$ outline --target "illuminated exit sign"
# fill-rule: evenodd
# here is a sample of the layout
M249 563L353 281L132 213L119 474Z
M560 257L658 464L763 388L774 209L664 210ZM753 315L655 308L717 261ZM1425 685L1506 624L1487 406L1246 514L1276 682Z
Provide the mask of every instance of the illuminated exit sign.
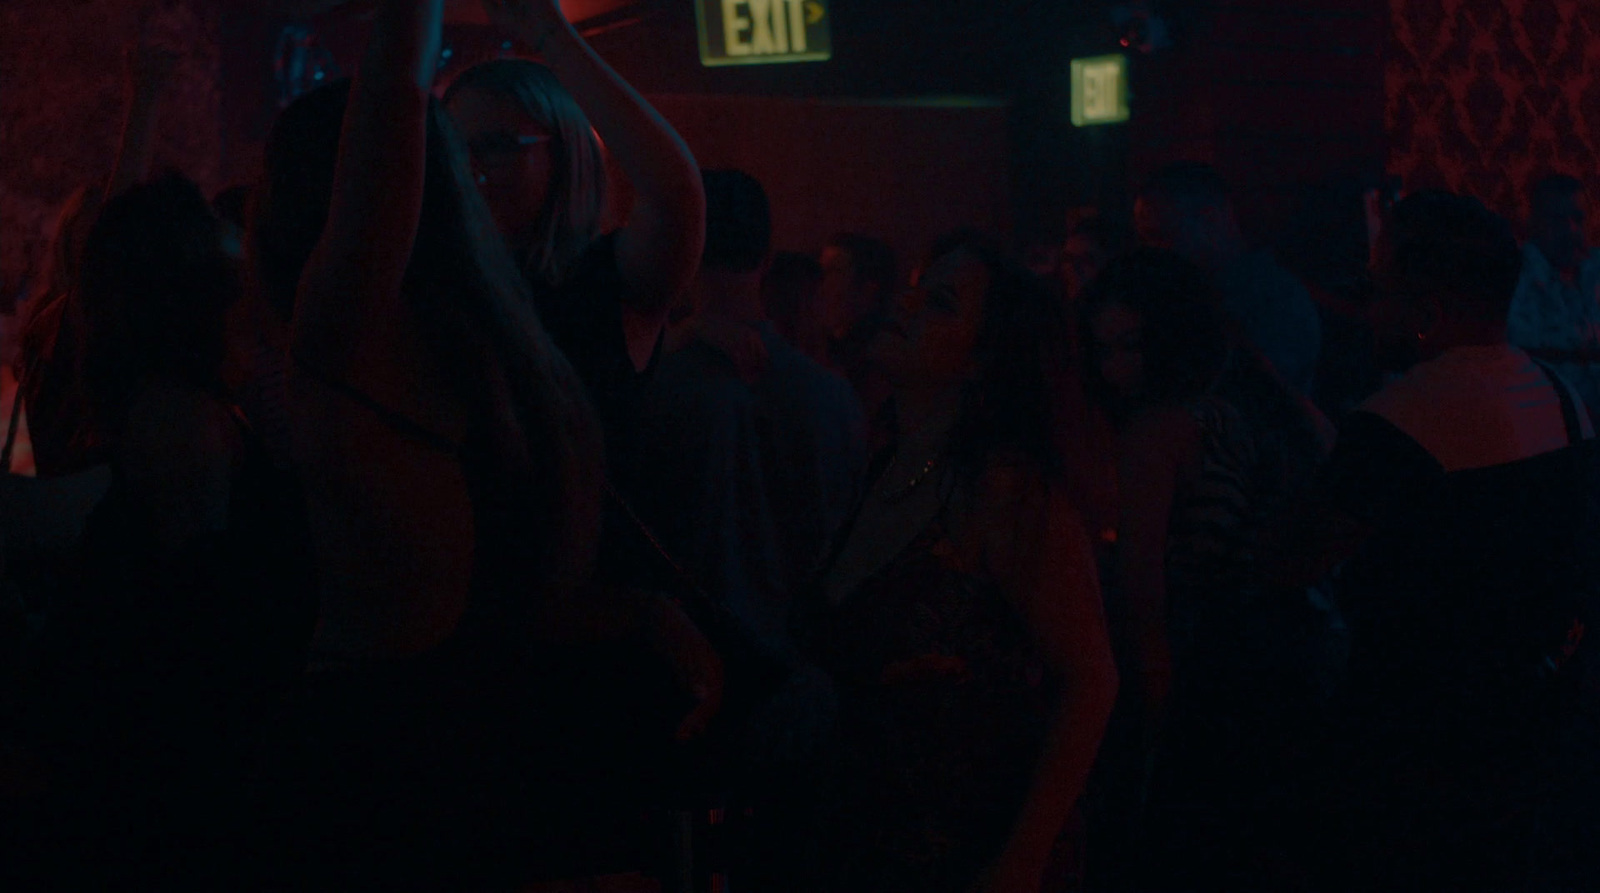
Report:
M826 0L696 0L701 62L707 66L784 63L828 60L831 55L830 23Z
M1129 119L1127 58L1121 55L1109 55L1071 61L1071 120L1075 126L1083 126L1123 122Z

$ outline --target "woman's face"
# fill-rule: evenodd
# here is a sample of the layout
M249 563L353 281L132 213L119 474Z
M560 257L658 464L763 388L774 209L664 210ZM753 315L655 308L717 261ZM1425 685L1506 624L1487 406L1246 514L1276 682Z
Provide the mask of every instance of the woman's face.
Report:
M478 185L503 235L514 238L535 224L548 196L554 161L553 132L530 117L518 102L480 89L465 89L452 97L447 107L462 133L471 154L472 167Z
M1120 304L1110 304L1098 312L1091 321L1091 326L1095 360L1100 376L1119 398L1126 400L1136 398L1143 386L1144 371L1143 324L1138 314Z
M977 257L963 249L940 258L925 271L914 287L903 294L876 345L879 363L893 385L900 388L941 389L960 384L971 376L975 366L974 351L983 323L984 299L991 281L987 266Z

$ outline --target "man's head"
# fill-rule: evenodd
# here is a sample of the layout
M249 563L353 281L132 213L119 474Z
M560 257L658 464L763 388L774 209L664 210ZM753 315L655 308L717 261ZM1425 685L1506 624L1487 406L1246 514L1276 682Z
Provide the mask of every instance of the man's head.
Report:
M1375 310L1378 341L1397 365L1443 352L1465 337L1503 330L1521 270L1521 254L1509 224L1473 198L1438 191L1415 193L1394 207L1377 242L1374 276L1380 290Z
M745 274L758 274L766 263L770 249L772 228L768 198L760 182L743 171L727 169L702 171L706 204L706 239L701 266L706 270Z
M1529 195L1531 211L1528 230L1529 241L1535 245L1558 272L1571 273L1581 265L1585 248L1586 205L1581 184L1575 177L1559 174L1549 174L1538 179L1530 186Z
M686 297L686 303L678 309L681 314L699 313L711 309L740 318L760 315L760 282L770 254L772 228L768 198L762 185L751 175L735 169L702 170L702 179L706 202L706 236L697 284Z
M832 237L824 247L820 259L824 275L820 295L825 325L835 338L843 337L861 319L882 309L897 292L898 277L894 252L886 243L868 236L842 232Z
M1149 180L1135 202L1135 215L1140 241L1149 246L1173 251L1205 267L1214 267L1236 250L1240 237L1226 181L1214 167L1200 162L1176 162L1159 169Z

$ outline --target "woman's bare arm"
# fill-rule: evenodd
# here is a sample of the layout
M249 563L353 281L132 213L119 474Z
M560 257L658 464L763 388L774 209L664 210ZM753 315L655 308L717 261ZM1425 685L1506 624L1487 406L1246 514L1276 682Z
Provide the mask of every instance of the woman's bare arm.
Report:
M1093 552L1081 518L1060 492L1049 492L1035 479L1008 471L990 472L984 486L996 496L983 501L998 508L982 526L988 533L984 559L1011 595L1030 628L1050 671L1060 680L1060 694L1027 799L1002 856L987 880L988 891L1037 891L1057 839L1085 787L1114 704L1118 683Z

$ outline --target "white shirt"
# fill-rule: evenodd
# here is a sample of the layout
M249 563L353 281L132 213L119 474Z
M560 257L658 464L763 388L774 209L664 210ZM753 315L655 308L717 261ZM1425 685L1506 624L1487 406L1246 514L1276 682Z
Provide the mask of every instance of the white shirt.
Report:
M1555 272L1542 252L1531 242L1523 247L1523 269L1508 321L1508 331L1510 343L1528 350L1600 350L1600 249L1591 252L1581 265L1575 281L1568 281ZM1552 364L1563 377L1576 388L1591 410L1600 410L1600 364L1558 362Z

